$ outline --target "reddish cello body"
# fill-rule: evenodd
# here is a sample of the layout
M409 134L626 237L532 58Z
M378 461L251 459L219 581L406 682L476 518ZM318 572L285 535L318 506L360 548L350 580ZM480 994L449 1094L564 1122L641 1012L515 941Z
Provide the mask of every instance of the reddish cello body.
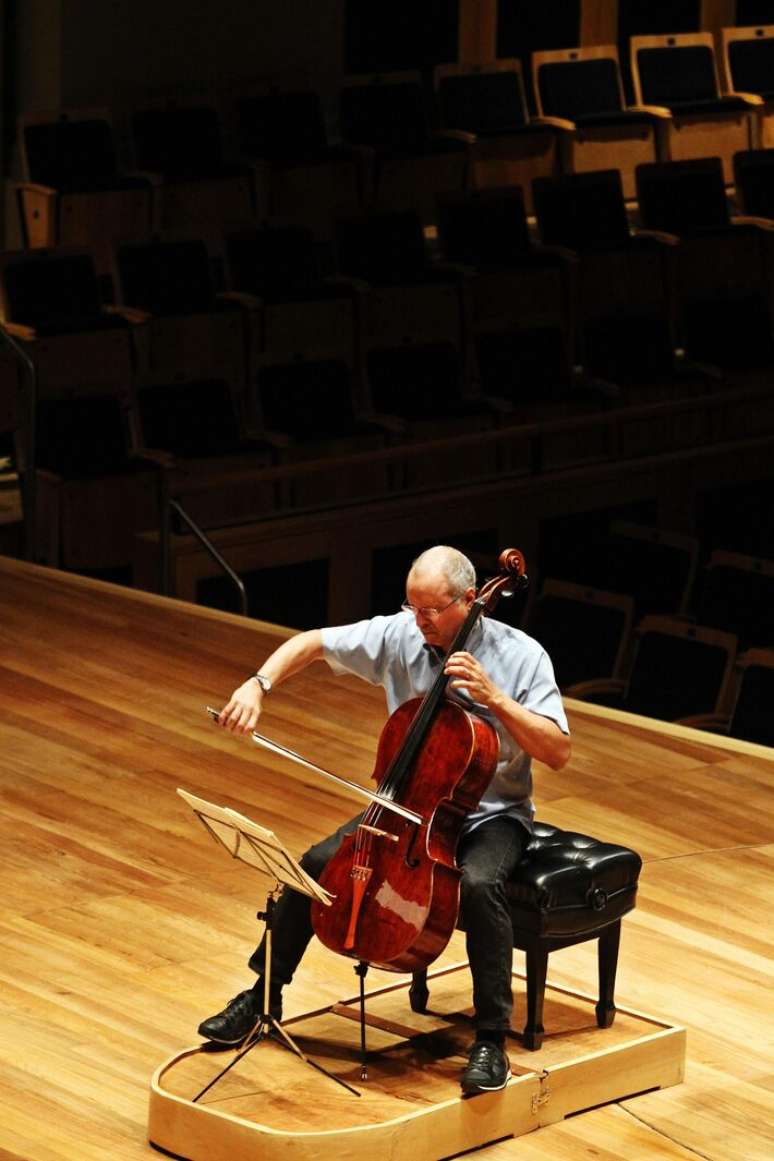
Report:
M320 884L336 898L331 906L312 903L312 922L317 937L332 950L386 970L409 972L429 965L445 947L458 921L460 872L456 865L456 847L465 816L477 805L495 770L500 746L493 726L443 695L448 680L442 672L425 698L407 701L391 715L381 734L373 776L381 799L389 798L421 818L416 824L380 805L368 808L360 825L346 837L322 874ZM513 548L500 555L501 574L482 589L449 652L461 650L480 614L491 609L502 591L524 579L524 558Z

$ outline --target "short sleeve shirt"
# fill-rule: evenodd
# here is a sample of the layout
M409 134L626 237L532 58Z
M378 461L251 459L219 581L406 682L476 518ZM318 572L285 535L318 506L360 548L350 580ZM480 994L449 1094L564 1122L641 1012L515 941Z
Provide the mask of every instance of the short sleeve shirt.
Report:
M402 612L389 616L379 616L349 625L322 629L323 657L335 673L350 673L385 689L388 713L412 698L425 696L441 670L443 653L426 644L411 613ZM526 709L553 720L565 734L570 733L550 659L539 643L519 630L484 616L472 630L465 647L480 663L497 686ZM462 831L469 831L496 815L511 815L530 829L533 817L531 760L528 754L522 750L497 718L485 706L475 703L465 690L448 690L447 695L492 724L499 738L499 755L495 773L477 808L468 815Z

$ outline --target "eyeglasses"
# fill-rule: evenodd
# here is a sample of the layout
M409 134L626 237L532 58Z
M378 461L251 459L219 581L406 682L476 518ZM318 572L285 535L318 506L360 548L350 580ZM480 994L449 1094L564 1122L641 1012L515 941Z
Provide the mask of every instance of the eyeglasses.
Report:
M441 608L427 607L417 607L407 602L401 603L401 609L416 616L421 615L434 619L438 617L454 604L458 602L461 598L457 596Z

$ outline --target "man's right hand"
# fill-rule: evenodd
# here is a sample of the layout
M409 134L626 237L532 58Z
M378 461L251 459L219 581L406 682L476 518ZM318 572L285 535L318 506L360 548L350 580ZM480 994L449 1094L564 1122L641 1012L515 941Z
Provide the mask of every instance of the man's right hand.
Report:
M308 630L292 636L283 642L261 665L260 673L268 679L272 686L277 686L288 677L323 657L321 630ZM248 734L254 730L262 711L264 699L267 695L258 681L251 677L236 689L218 716L218 724L233 733Z
M261 713L264 692L256 680L250 678L235 690L225 707L221 710L217 724L233 733L247 734L254 730Z

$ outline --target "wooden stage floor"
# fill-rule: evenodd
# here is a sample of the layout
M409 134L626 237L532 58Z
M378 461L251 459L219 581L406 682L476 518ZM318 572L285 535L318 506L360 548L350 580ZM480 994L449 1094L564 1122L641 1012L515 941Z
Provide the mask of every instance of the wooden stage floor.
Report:
M149 1081L160 1062L197 1042L195 1026L251 980L244 963L260 932L254 914L266 881L219 852L175 792L177 786L242 811L277 832L295 854L357 808L335 788L215 729L203 711L204 703L219 704L287 631L0 558L0 998L1 1161L125 1161L159 1156L146 1142ZM548 821L634 846L644 857L638 908L624 920L617 990L619 1004L688 1027L686 1083L600 1108L480 1151L487 1161L671 1161L699 1157L720 1161L768 1161L774 1155L771 1011L771 917L774 823L771 751L569 702L575 756L563 772L536 769L538 815ZM263 723L267 733L346 777L367 783L383 712L380 692L316 665L272 696ZM351 962L313 945L286 999L286 1017L327 1005L357 991ZM553 954L548 975L553 983L586 992L595 987L595 947L588 944ZM441 964L465 958L460 936L455 934ZM396 978L374 972L371 987ZM524 1018L520 996L515 1024Z

